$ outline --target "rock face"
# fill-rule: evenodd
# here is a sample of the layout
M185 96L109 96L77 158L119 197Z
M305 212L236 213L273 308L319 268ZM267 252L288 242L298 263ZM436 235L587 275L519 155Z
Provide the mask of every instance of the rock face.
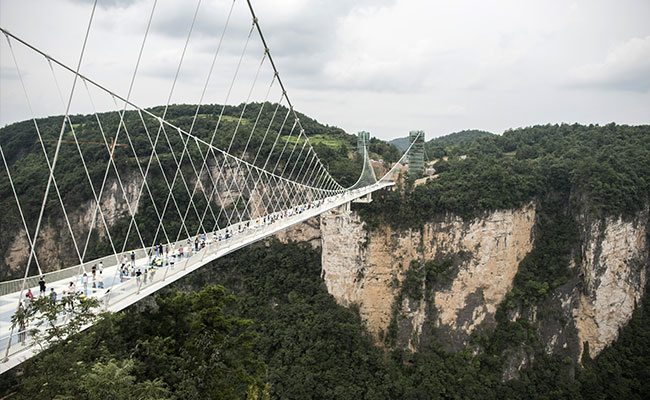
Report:
M133 177L122 177L123 187L120 186L117 180L107 181L101 200L101 214L98 210L94 200L87 201L74 210L66 210L80 251L82 251L90 228L93 227L101 238L106 235L103 219L109 227L113 226L119 219L130 215L129 208L134 214L138 211L137 197L142 185L142 178ZM65 262L67 266L78 261L67 224L63 218L57 219L44 219L39 235L37 249L37 257L41 268L44 272L59 269ZM21 227L15 236L4 256L2 261L9 271L24 270L30 247L24 229Z
M390 330L396 331L397 345L415 350L432 337L448 350L459 350L468 344L471 333L477 329L490 330L495 326L495 312L511 288L520 262L534 245L535 206L531 204L520 209L494 212L470 221L464 221L452 215L446 215L424 225L422 230L395 231L385 225L369 234L356 214L341 210L321 216L323 278L330 293L344 306L357 304L363 319L379 343L385 341ZM629 221L616 218L594 221L580 216L577 221L582 235L570 266L575 278L551 292L543 306L545 310L558 310L554 317L539 316L536 307L514 312L511 319L526 318L537 325L540 338L548 353L564 353L579 361L584 342L589 342L591 356L595 355L617 338L619 328L626 324L644 293L650 259L648 237L648 208ZM438 279L433 287L426 287L422 263L454 260L444 280ZM404 296L402 291L410 274L422 278L420 286L415 288L421 296ZM515 370L526 364L530 356L521 349L507 356ZM409 270L419 264L422 271Z
M321 248L321 237L320 222L318 217L314 217L302 223L295 225L276 234L275 235L276 238L284 243L289 241L300 242L307 242L314 248Z
M619 328L630 319L636 303L640 301L647 281L649 252L648 245L648 210L629 221L611 218L585 223L583 230L581 261L578 265L583 282L583 289L579 295L579 303L575 311L575 319L580 343L589 342L591 355L595 355L617 338Z
M431 298L423 297L418 302L404 297L398 306L401 311L400 331L408 330L408 340L404 343L415 350L426 332L425 323L427 319L442 335L444 345L452 350L464 345L472 332L480 323L493 321L497 306L511 288L519 261L529 252L533 245L532 230L536 218L533 204L518 210L495 212L471 221L465 221L450 214L438 221L426 224L423 230L396 232L384 227L368 235L357 217L353 214L340 213L323 216L321 225L323 249L323 276L329 291L343 305L358 304L362 316L371 332L379 339L385 334L392 319L395 299L412 261L440 260L460 254L464 255L450 283L436 289Z

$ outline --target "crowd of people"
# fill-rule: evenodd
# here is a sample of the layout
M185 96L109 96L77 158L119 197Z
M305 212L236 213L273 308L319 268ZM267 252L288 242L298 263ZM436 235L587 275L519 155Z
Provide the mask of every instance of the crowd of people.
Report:
M119 268L119 281L122 283L132 278L136 279L138 286L154 281L156 269L165 266L169 266L173 269L176 263L197 253L206 247L230 240L235 236L251 230L264 227L289 217L300 214L310 209L320 207L326 200L318 200L309 203L244 222L232 225L228 228L209 234L201 234L193 238L188 238L184 246L181 242L177 248L173 245L159 243L153 246L148 255L150 262L139 267L136 263L136 251L131 251L129 255L123 255ZM48 296L51 301L61 301L64 306L64 311L74 311L74 302L68 299L80 292L82 301L88 295L89 285L93 293L100 289L104 289L104 266L102 261L91 266L90 276L84 271L80 278L82 289L78 290L75 282L71 281L67 287L61 291L61 299L53 286L48 294L44 275L38 280L39 288L39 297ZM24 313L29 307L34 298L32 290L28 288L24 298L19 304L18 313ZM19 333L20 341L24 344L29 321L24 317L19 324Z

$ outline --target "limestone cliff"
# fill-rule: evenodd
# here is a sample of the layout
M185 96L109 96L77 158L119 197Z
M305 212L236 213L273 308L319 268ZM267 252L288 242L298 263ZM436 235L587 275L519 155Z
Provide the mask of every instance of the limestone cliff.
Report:
M302 223L295 225L275 234L275 237L282 242L286 243L289 241L309 243L313 248L321 248L321 234L319 217L314 217Z
M495 312L512 286L519 263L534 245L535 206L530 204L520 209L490 213L466 222L453 215L442 216L418 230L395 231L386 226L368 233L357 215L340 210L321 217L323 279L330 293L343 305L357 304L363 319L379 343L385 341L391 329L397 337L397 345L415 350L432 337L447 349L459 350L468 344L471 333L477 329L490 330L495 326ZM569 266L574 276L570 281L551 292L544 304L540 305L544 312L540 314L537 307L511 312L511 319L526 318L534 322L547 353L563 352L578 360L584 343L588 341L593 356L617 338L619 328L629 320L635 305L641 299L647 279L649 254L648 235L648 208L632 219L609 218L604 220L592 220L578 216L578 225L582 233L574 259ZM444 278L427 289L422 264L427 261L436 262L454 259ZM421 277L420 296L402 296L409 274ZM520 349L506 355L515 369L525 365L530 356ZM421 271L409 270L420 264Z
M101 238L106 235L104 220L110 229L119 219L130 216L129 209L136 214L138 210L137 197L142 185L142 179L134 176L121 178L124 185L120 186L117 180L107 181L106 186L101 198L101 214L98 210L94 200L84 202L73 210L66 210L79 251L83 251L91 225ZM58 269L63 265L68 266L78 262L78 257L74 249L69 228L63 217L58 218L45 218L40 230L37 249L37 256L41 269L45 272ZM24 270L29 253L29 245L24 228L20 227L2 258L3 265L0 269L7 275L10 271Z
M635 306L641 299L647 281L649 253L648 242L648 209L627 222L620 218L608 218L604 220L590 221L583 220L583 233L580 262L577 266L581 275L583 288L579 295L579 302L574 313L580 343L589 342L591 355L598 354L604 347L610 344L617 338L619 328L630 319Z
M438 260L461 253L466 255L459 264L451 283L438 287L431 298L422 298L420 302L404 297L400 305L400 331L410 331L407 346L416 349L425 330L425 321L429 320L432 327L441 332L447 347L456 348L464 344L475 327L482 323L493 321L496 309L512 286L518 263L533 246L532 230L535 219L535 209L532 204L518 210L494 212L470 222L449 214L439 220L426 224L423 229L397 232L385 226L368 234L355 214L340 213L322 216L323 276L328 289L342 305L356 303L371 332L380 339L387 330L393 316L393 304L412 261Z

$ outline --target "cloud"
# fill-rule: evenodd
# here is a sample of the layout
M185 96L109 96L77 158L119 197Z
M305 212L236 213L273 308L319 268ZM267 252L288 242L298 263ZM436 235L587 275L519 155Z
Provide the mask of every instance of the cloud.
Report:
M602 62L584 65L573 70L571 74L574 81L571 86L588 88L640 92L650 92L650 35L642 38L632 38L612 49Z
M465 107L455 104L453 104L448 106L441 109L435 110L433 111L433 115L443 117L458 117L465 116L466 112Z
M129 6L139 1L140 0L97 0L97 5L102 8L124 8ZM93 4L96 0L68 0L74 3L78 3Z
M606 0L544 0L523 2L519 0L435 0L252 0L275 64L295 108L321 121L351 131L368 130L382 138L401 135L415 128L438 134L474 127L499 132L511 127L561 121L637 123L649 123L647 109L650 99L648 0L629 0L616 7ZM122 96L128 92L154 0L99 0L82 66L82 73ZM94 0L0 0L0 25L68 65L76 65ZM161 105L167 101L198 0L159 0L130 99L140 106ZM200 99L232 0L203 0L171 101L190 104ZM224 103L252 22L246 0L235 0L233 14L208 85L203 102ZM40 97L36 112L39 116L61 113L59 99L43 89L53 80L46 63L20 46L14 46L29 92ZM5 40L0 46L0 124L26 118L20 111L22 93ZM255 30L228 103L245 102L264 49ZM255 102L263 99L274 74L266 64L251 96ZM269 97L275 101L280 95L277 83ZM100 109L112 109L110 96Z

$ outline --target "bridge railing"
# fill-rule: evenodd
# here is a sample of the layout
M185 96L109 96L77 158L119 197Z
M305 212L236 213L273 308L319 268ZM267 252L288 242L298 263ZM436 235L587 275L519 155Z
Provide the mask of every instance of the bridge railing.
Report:
M79 276L92 271L92 266L102 262L104 266L117 264L125 256L130 259L130 255L131 251L127 251L122 253L114 254L88 261L82 264L78 264L74 266L29 277L25 280L21 278L2 282L0 282L0 296L18 292L31 288L38 287L38 283L42 275L46 283L54 282ZM148 252L152 250L152 247L141 249L134 250L138 259L147 256ZM23 280L25 283L23 287Z

